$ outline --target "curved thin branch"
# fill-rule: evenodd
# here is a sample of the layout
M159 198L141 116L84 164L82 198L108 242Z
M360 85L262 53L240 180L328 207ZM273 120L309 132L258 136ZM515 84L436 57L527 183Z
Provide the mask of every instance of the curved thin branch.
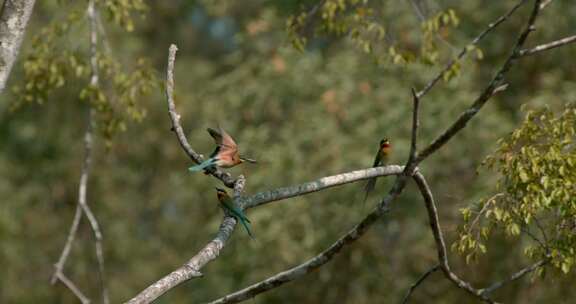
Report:
M88 205L86 199L86 186L92 158L91 154L93 146L93 141L92 137L94 125L94 111L91 106L88 116L88 125L84 140L85 148L87 156L83 165L87 174L82 176L81 180L85 179L84 183L83 194L79 197L83 198L79 202L89 222L94 235L95 241L96 256L98 264L98 271L103 303L106 304L110 303L105 276L105 267L103 249L103 239L99 223L91 209ZM98 45L97 11L95 5L95 0L90 0L88 4L87 15L89 23L90 35L90 64L92 70L90 84L95 87L99 85Z
M57 263L53 266L55 267L54 272L51 279L51 283L55 284L58 279L60 278L63 273L63 269L68 257L71 250L71 247L75 239L79 225L82 215L83 210L79 203L77 204L75 213L68 235L67 240L59 258Z
M431 274L440 269L440 265L438 264L437 264L421 275L419 279L413 284L411 286L403 299L402 304L405 304L409 302L410 297L416 288L428 278Z
M483 295L487 295L495 290L500 288L506 284L514 281L519 279L525 275L534 271L550 262L550 258L546 258L539 261L513 274L508 278L504 280L494 283L488 287L480 290Z
M17 58L27 25L35 4L35 0L26 0L16 1L4 0L0 11L0 93L2 93L5 87L13 66Z
M65 285L68 289L72 291L72 292L78 299L82 304L89 304L90 300L84 295L76 285L61 272L57 272L59 273L55 273L56 279L57 279Z
M216 259L235 229L237 222L235 218L225 213L221 224L215 238L206 245L193 257L185 264L146 288L135 297L128 301L129 304L135 304L150 303L171 289L188 280L202 276L200 270L212 260ZM236 203L244 188L245 184L245 178L241 174L238 178L234 187L234 198Z
M102 241L103 239L99 223L87 202L87 190L91 164L92 160L93 140L94 118L95 112L90 106L87 116L87 125L83 140L84 144L84 154L78 191L78 202L72 225L71 225L66 243L58 261L55 265L55 270L51 280L53 285L57 279L68 281L63 283L84 302L89 300L87 298L79 296L80 292L76 286L63 273L63 269L70 252L72 244L77 233L82 214L85 214L92 229L95 240L95 248L98 265L98 272L102 293L102 300L104 304L109 304L109 299L105 276L104 258ZM90 0L87 9L87 18L89 23L90 33L89 37L90 45L90 60L91 70L90 85L96 87L99 85L99 68L97 58L98 35L97 24L96 25L97 14L94 0Z
M491 97L501 90L505 74L509 71L519 57L519 53L531 32L535 30L534 24L538 16L541 0L535 0L535 4L527 23L525 27L519 36L510 54L500 69L482 92L468 109L462 113L454 123L443 133L438 137L417 156L416 163L419 163L426 158L439 149L451 139L456 134L465 127L470 120L476 115Z
M471 46L475 46L486 36L502 23L515 13L521 6L525 4L529 0L521 0L505 14L497 19L497 20L489 24L489 26L476 37L465 47L461 50L457 57L453 59L430 81L426 85L423 89L416 94L420 98L427 94L443 77L454 65L465 57L471 48Z
M201 163L203 159L201 155L194 151L188 142L186 136L180 123L181 116L176 112L174 97L174 65L176 54L178 49L175 44L171 44L169 48L168 64L167 69L166 92L169 110L168 110L172 125L171 130L175 132L178 140L182 148L189 157L197 164ZM215 167L208 167L206 169L210 174L219 179L228 187L233 188L235 181L231 176L231 175Z
M448 260L446 247L442 231L440 227L437 209L430 189L424 177L420 172L416 172L413 177L423 197L428 214L430 226L435 240L440 267L446 277L458 287L466 291L472 295L488 303L496 303L490 299L479 290L474 288L467 282L459 278L450 268Z

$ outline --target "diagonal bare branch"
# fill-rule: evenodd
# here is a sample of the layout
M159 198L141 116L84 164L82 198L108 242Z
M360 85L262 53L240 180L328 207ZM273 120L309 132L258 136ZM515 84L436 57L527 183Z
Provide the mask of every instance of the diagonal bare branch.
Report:
M59 277L63 272L63 269L71 250L72 245L75 239L76 235L82 215L83 211L79 203L77 204L75 213L68 235L67 240L59 258L57 263L54 265L55 269L51 279L51 283L55 284Z
M416 163L419 163L426 158L439 149L451 139L456 134L465 127L470 120L477 114L490 98L503 88L503 82L505 74L511 69L515 62L519 57L519 53L531 32L535 30L534 25L539 13L539 7L541 0L535 0L535 4L525 27L519 36L510 54L500 69L482 92L468 109L464 111L452 125L443 133L438 137L417 156Z
M472 40L467 46L462 49L458 55L454 59L450 60L446 66L431 80L427 83L423 89L416 94L420 98L427 94L444 76L452 67L466 56L471 49L475 46L486 36L515 13L519 8L525 4L529 0L521 0L513 7L506 13L500 17L495 21L489 24L488 27Z
M421 275L419 279L413 284L411 286L403 299L402 304L407 304L410 298L410 297L416 288L421 284L433 273L440 269L440 265L438 264L437 264Z
M136 296L127 302L131 304L151 303L166 292L182 283L194 278L202 276L200 269L211 261L216 259L235 229L237 222L235 218L225 213L222 222L215 238L206 245L193 257L185 264L162 278L145 289ZM237 203L238 199L243 191L245 184L245 178L241 174L236 181L234 188L234 195L235 203Z
M168 64L167 69L166 92L170 117L172 124L171 130L175 132L178 140L182 148L189 157L197 164L201 163L203 160L202 156L195 151L188 142L186 136L180 123L181 116L177 113L174 98L174 65L176 54L178 49L175 44L171 44L169 48ZM228 187L234 187L235 180L227 173L215 167L208 167L206 169L210 174L219 179Z
M550 258L548 257L533 264L513 274L508 278L504 280L494 283L488 287L480 290L482 294L487 295L495 290L500 288L506 284L512 282L521 278L525 275L534 271L550 262Z
M102 303L109 304L109 299L105 276L105 267L102 241L103 239L99 223L97 219L87 203L87 189L92 159L93 141L94 117L94 110L90 107L88 111L86 129L83 140L84 146L84 154L78 191L78 202L72 225L71 225L66 243L58 261L55 265L55 270L51 280L53 285L57 279L63 279L68 280L63 284L66 286L84 302L77 287L63 273L63 269L69 255L71 247L77 233L80 221L83 213L86 215L95 239L95 248L98 267L98 272L102 295ZM90 47L90 60L91 70L90 85L96 87L99 85L99 72L97 54L98 41L97 14L94 0L89 0L87 10L87 17L89 24L90 33L89 37Z
M330 261L342 250L350 246L355 241L362 237L368 230L383 214L387 212L389 206L402 192L406 184L406 176L399 174L395 183L389 192L384 198L381 203L358 224L329 247L316 256L301 264L285 271L279 273L239 291L233 293L209 303L210 304L238 303L252 298L259 294L278 287L286 283L299 278L317 269ZM402 173L402 170L396 174Z
M420 191L425 203L429 219L429 223L435 240L440 268L443 272L446 278L453 282L457 287L466 291L470 294L488 303L496 303L490 299L479 290L474 288L467 282L459 278L450 268L448 260L446 247L442 231L440 226L437 209L430 189L424 177L420 172L416 172L413 177Z
M90 300L84 295L76 285L61 272L57 272L59 273L55 273L56 278L65 285L68 289L72 291L72 292L78 299L82 304L89 304Z
M561 47L568 44L576 42L576 35L571 36L567 37L548 43L539 45L535 47L527 49L524 49L519 52L519 56L529 56L534 55L538 53L556 48Z

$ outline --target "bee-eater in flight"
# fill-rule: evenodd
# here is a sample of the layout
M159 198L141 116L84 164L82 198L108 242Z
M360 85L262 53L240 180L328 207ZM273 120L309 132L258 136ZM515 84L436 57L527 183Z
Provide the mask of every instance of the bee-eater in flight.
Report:
M254 239L254 237L250 229L249 225L250 221L245 215L243 211L235 206L232 199L224 189L216 188L217 192L217 196L221 206L225 209L244 226L249 236Z
M217 146L213 152L207 160L195 166L189 167L189 171L196 172L211 166L215 166L225 168L231 168L246 161L252 163L256 163L255 160L240 156L238 146L231 136L220 127L217 130L210 128L206 129L214 139Z
M380 141L378 150L374 160L373 167L377 167L385 164L391 151L392 146L391 146L390 142L386 137ZM377 178L375 177L370 179L369 179L365 186L365 192L364 203L368 197L370 193L375 187L376 182Z

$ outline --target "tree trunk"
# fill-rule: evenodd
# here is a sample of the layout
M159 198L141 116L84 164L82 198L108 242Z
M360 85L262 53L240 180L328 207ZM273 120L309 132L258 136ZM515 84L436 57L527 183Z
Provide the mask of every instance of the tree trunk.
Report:
M0 95L3 91L5 86L13 65L17 57L27 24L35 3L35 0L4 0L4 1L0 10Z

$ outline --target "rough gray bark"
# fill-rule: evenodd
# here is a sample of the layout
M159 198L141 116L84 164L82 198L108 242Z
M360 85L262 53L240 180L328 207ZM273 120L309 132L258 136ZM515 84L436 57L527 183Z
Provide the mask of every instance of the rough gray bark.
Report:
M0 10L0 94L4 89L13 65L16 60L25 32L26 27L34 6L36 0L5 0Z

